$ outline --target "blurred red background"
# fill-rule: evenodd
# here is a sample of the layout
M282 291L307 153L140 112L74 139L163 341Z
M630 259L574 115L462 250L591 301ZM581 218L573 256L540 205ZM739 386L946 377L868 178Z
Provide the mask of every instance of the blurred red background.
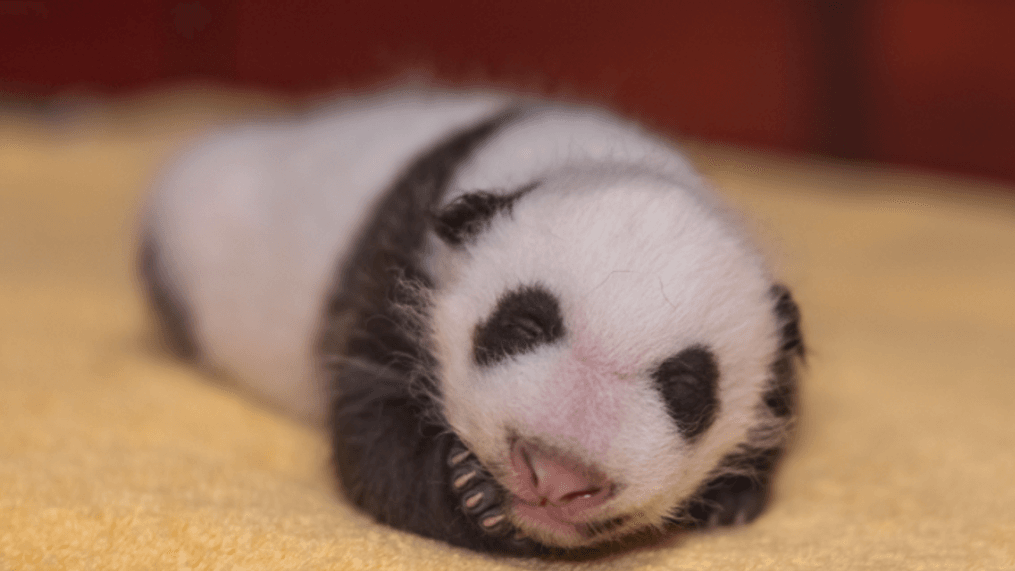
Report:
M331 89L366 86L416 68L448 81L488 81L602 100L671 132L739 144L856 159L881 160L1015 181L1015 2L1003 0L858 0L850 3L803 0L744 0L621 2L617 0L410 1L388 0L146 0L66 1L0 0L0 93L16 101L73 92L124 94L196 79L299 96L319 96Z

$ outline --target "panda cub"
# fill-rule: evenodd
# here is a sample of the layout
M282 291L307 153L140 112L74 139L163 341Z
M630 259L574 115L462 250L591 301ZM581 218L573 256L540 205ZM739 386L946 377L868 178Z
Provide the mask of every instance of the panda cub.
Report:
M722 205L672 144L604 110L495 93L406 90L351 98L297 121L248 125L210 137L167 168L143 210L140 272L147 294L175 351L228 377L263 399L306 420L327 423L336 471L347 498L382 523L468 548L522 555L585 552L633 536L681 527L738 524L754 519L762 509L794 415L795 370L804 353L797 306Z

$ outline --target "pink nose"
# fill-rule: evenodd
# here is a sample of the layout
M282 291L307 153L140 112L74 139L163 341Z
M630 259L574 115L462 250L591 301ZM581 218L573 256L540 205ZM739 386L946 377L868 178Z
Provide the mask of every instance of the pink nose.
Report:
M612 494L612 485L603 475L593 468L558 454L545 451L530 443L518 441L512 447L512 466L519 482L521 488L518 492L519 497L527 503L542 506L552 505L563 509L571 517L578 516L580 512L594 508L606 502Z

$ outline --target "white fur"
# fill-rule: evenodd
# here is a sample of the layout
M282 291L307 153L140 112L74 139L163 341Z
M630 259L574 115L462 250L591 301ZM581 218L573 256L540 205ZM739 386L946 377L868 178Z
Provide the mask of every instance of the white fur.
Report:
M427 263L437 278L428 336L438 362L444 412L451 426L501 482L511 489L506 433L511 431L563 450L599 468L624 488L590 518L599 521L621 514L640 513L614 535L657 523L708 476L719 461L768 422L758 405L778 343L768 271L684 158L665 142L603 111L547 103L507 126L476 152L454 179L447 202L468 191L512 192L536 180L540 183L463 252L432 240ZM326 404L314 373L312 354L326 288L376 200L411 158L446 135L504 108L510 101L501 95L408 92L350 101L300 123L238 129L203 144L169 170L149 205L147 223L167 252L171 281L190 305L203 358L265 398L305 418L321 419ZM561 300L566 340L483 370L471 360L472 333L506 290L541 283ZM720 412L714 424L693 445L681 439L649 374L664 359L700 342L714 350L720 370ZM561 546L575 544L576 539L529 527L528 533Z

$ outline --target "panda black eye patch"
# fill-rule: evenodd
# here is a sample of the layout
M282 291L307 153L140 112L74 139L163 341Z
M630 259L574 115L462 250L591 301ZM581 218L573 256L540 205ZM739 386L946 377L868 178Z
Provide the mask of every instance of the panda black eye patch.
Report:
M564 337L565 329L557 298L540 284L522 287L502 295L489 318L475 327L473 334L473 354L475 362L481 366L491 366L509 357L528 352L541 345L554 343Z
M685 438L692 440L704 432L714 421L718 412L718 386L719 372L715 357L711 350L701 345L694 345L668 358L659 365L652 375L657 389L663 397L669 415Z

